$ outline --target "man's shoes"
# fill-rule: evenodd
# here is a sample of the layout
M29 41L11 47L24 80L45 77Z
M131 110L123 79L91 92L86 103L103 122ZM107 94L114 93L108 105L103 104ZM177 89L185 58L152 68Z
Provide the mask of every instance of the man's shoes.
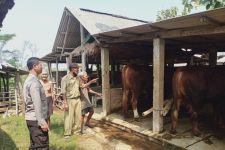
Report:
M64 136L65 141L66 140L71 138L71 136L69 135L65 135L67 136Z
M87 123L84 125L90 128L94 128L96 126L90 123Z

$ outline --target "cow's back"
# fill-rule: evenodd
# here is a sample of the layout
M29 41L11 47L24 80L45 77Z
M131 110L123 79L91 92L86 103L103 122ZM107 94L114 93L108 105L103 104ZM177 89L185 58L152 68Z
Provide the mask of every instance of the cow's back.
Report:
M179 99L183 100L187 100L187 103L193 103L201 105L201 104L206 102L209 101L214 100L219 97L225 97L225 67L223 66L210 67L206 66L202 66L200 67L186 67L178 68L175 72L173 78L173 95L175 100Z
M122 77L123 89L132 90L140 90L140 88L146 88L146 84L148 83L149 84L153 83L148 79L152 79L152 75L149 67L145 67L141 66L128 64L129 65L124 65L122 69Z

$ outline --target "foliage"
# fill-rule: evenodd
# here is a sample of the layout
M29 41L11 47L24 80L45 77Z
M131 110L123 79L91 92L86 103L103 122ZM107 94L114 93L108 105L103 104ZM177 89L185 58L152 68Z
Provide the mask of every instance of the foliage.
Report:
M7 42L12 39L12 38L16 36L15 34L3 34L5 35L0 35L0 42Z
M193 8L196 8L200 6L205 6L206 10L216 9L217 8L224 7L225 3L225 0L182 0L182 5L183 3L184 7L183 15L185 15L189 13L190 13Z
M29 145L29 134L25 121L24 116L4 118L6 119L3 119L0 115L0 121L1 119L0 126L0 149L19 149L23 150L24 149L28 149ZM73 136L72 138L65 141L63 135L63 112L59 111L61 112L57 112L52 116L51 121L51 130L49 134L50 144L50 149L59 150L72 150L76 149L76 137Z
M12 50L14 51L7 50L3 50L2 52L3 60L14 66L18 68L22 67L22 65L20 61L21 56L21 52L18 50Z
M13 39L13 37L17 36L14 34L2 34L4 35L0 35L0 64L2 61L2 52L3 48L6 44L7 42Z
M171 8L163 10L157 12L157 16L156 21L164 20L167 19L175 17L178 15L178 8L176 7L171 7Z
M36 47L37 46L28 41L24 41L24 44L22 50L2 50L2 53L3 59L6 63L7 62L12 65L18 68L25 68L25 63L26 65L25 61L26 61L28 57L34 56L37 51L38 51Z
M216 9L217 8L224 7L225 5L225 0L182 0L182 5L183 3L184 8L181 14L181 15L185 15L189 14L192 10L192 9L196 8L200 6L205 6L206 10ZM170 7L172 8L162 10L157 12L157 17L156 21L158 21L171 18L178 16L179 16L179 11L177 7Z

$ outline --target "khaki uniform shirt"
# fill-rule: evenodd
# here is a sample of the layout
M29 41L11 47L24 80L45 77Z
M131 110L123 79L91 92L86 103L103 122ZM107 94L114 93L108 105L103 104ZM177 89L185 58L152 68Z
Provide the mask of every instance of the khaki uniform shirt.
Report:
M61 81L61 93L66 95L66 98L69 99L80 99L80 81L79 77L75 77L73 76L69 73L63 77Z

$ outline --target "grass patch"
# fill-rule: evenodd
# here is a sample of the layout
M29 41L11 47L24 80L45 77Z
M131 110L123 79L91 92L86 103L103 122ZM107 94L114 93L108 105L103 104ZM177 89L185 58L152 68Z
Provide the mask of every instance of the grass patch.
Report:
M10 117L6 118L5 119L0 116L0 150L27 150L29 146L30 143L29 134L24 117L24 116L15 117L15 116ZM76 150L77 148L76 143L77 139L75 135L71 138L67 140L64 139L63 132L63 124L64 126L63 119L63 112L62 112L57 111L51 118L51 130L49 134L50 142L50 150Z

